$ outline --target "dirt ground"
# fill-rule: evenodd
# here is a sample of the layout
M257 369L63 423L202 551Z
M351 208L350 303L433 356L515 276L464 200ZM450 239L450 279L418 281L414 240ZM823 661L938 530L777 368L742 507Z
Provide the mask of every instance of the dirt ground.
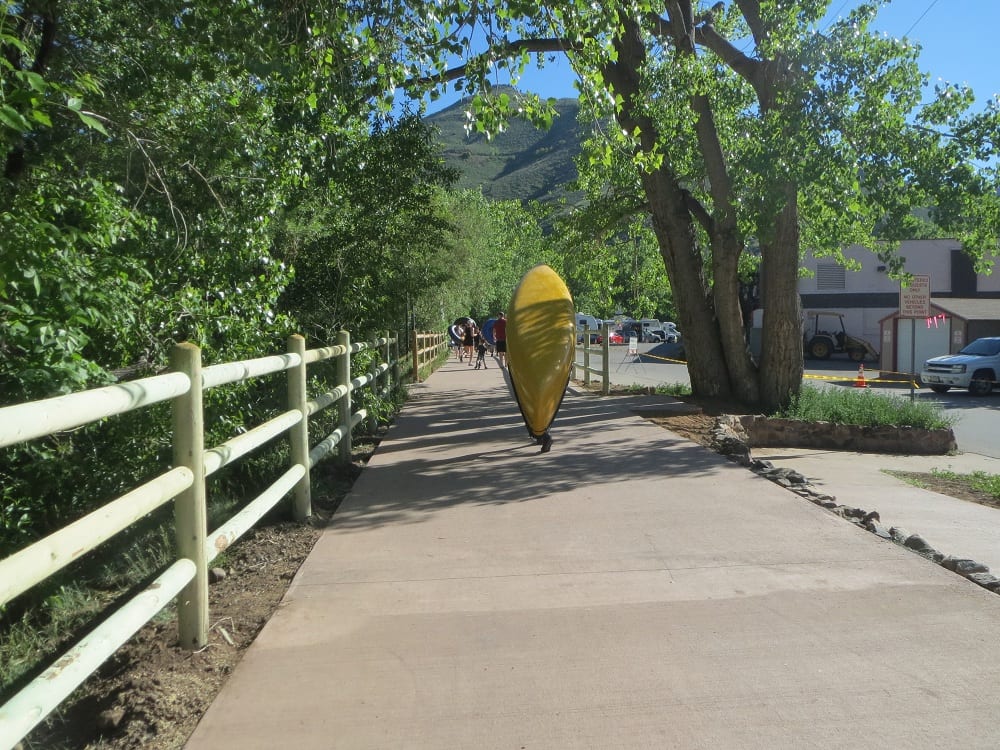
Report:
M314 525L279 523L255 528L228 553L222 565L226 577L210 586L211 627L208 646L194 654L177 646L176 621L171 617L147 625L86 683L69 702L23 743L25 750L36 748L75 750L169 750L180 749L242 655L275 610L299 566L311 550L326 522L376 449L377 439L359 444L351 468L339 472L332 461L317 468L327 473L315 484L326 489L327 495L313 498L318 519ZM702 410L697 413L652 418L657 424L708 448L715 416L733 410L732 405L685 399ZM998 506L995 500L970 490L964 484L923 474L916 477L925 488L963 499Z
M378 438L355 441L352 465L340 470L332 460L319 464L313 472L325 494L313 494L315 518L310 526L283 521L255 527L212 565L224 571L224 577L210 584L210 628L208 645L195 653L178 647L176 618L170 613L144 627L70 697L68 701L22 742L23 750L169 750L181 748L243 654L276 609L300 565L312 549L323 528L366 464L378 444Z

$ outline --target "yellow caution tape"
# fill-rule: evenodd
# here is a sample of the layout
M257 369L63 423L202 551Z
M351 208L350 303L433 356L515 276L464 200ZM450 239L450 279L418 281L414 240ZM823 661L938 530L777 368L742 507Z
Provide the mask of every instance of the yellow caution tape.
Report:
M905 380L886 378L870 378L865 376L865 384L880 383L895 385L911 385L916 388L920 387L916 382L909 379ZM817 375L807 373L803 373L803 379L812 379L842 382L856 382L858 377L844 376L839 376Z
M686 365L688 363L684 360L681 360L663 357L646 353L640 353L637 355L640 359L646 357L672 363L678 364L682 364Z
M917 389L924 387L911 378L911 373L879 369L879 377L875 378L864 377L866 384L879 383L897 386L910 386ZM857 381L857 376L829 375L816 375L804 373L802 378L843 382L853 382ZM638 359L648 358L670 363L687 365L687 361L654 355L647 353L637 353ZM885 375L899 375L903 378L886 378ZM994 385L1000 385L1000 381L993 381Z

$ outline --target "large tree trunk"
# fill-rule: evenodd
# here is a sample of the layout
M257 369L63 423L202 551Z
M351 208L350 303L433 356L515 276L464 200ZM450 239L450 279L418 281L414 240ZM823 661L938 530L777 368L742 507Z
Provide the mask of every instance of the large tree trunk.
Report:
M730 387L737 399L746 404L756 404L759 399L757 372L747 347L742 307L740 303L739 260L746 246L737 219L737 201L724 150L720 140L710 99L705 94L693 94L689 105L696 116L695 131L703 158L712 202L711 214L700 207L696 213L710 238L712 263L712 293L722 349L725 356ZM668 2L671 31L676 47L682 54L693 58L696 54L695 39L695 22L691 3Z
M803 372L803 345L800 298L798 293L799 237L797 203L797 186L791 184L786 187L785 206L776 219L773 230L761 245L763 261L761 275L764 310L760 367L761 404L764 409L771 411L787 405L792 396L800 391Z
M664 157L661 167L641 174L642 185L648 201L654 231L659 244L685 336L693 345L686 349L692 391L699 396L729 398L733 396L727 361L723 349L711 293L705 275L694 219L687 205L688 197L671 169L668 159ZM624 102L617 114L618 122L626 132L639 132L640 149L651 154L661 139L654 122L639 110L640 72L645 64L646 50L637 23L623 14L624 32L615 42L619 58L605 67L604 76Z

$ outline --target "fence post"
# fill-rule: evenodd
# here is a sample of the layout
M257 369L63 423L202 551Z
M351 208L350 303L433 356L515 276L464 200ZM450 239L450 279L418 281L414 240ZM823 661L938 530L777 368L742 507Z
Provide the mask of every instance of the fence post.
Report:
M414 382L419 382L419 359L418 336L416 329L413 329L412 333L413 379Z
M602 395L607 396L610 394L610 327L606 322L603 326L602 348L603 354L602 377Z
M583 332L584 375L583 380L585 386L589 387L591 382L590 359L590 329L585 325Z
M393 341L392 349L393 357L389 360L391 364L391 370L393 382L399 386L401 385L399 361L400 345L399 347L401 334L397 331Z
M350 333L346 331L339 331L337 339L337 344L346 347L346 352L337 360L337 384L344 387L346 391L345 395L338 401L338 410L339 426L342 431L342 437L339 443L339 459L342 464L350 463L352 450L352 414L351 381L351 350Z
M382 396L379 390L378 374L378 356L373 357L369 366L368 375L370 379L370 386L371 392L374 397L371 402L372 406L366 419L367 425L367 429L369 436L374 436L377 432L378 421L376 415L376 408ZM372 347L376 356L379 352L377 345Z
M384 337L386 341L384 354L385 358L385 363L390 366L385 372L384 376L385 380L384 388L387 398L392 391L393 375L391 364L391 332L387 330L384 333Z
M200 349L192 343L180 343L173 348L170 359L172 369L187 375L190 381L189 391L173 399L172 410L173 434L173 466L189 468L193 475L192 485L175 498L175 532L178 557L188 559L195 563L195 577L178 594L178 625L179 641L183 647L192 650L204 647L208 640L208 583L205 544L207 524L204 452L204 427Z
M301 465L305 472L294 487L293 494L293 516L297 522L305 521L311 514L311 490L307 398L307 375L305 358L306 346L305 338L298 334L292 334L287 340L287 349L289 353L296 354L300 356L300 364L288 370L287 394L289 410L299 410L302 416L301 421L289 429L291 466Z

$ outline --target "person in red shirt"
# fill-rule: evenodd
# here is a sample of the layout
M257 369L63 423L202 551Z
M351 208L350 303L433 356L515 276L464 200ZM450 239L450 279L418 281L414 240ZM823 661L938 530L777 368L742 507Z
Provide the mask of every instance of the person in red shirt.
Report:
M493 335L496 346L497 359L501 368L505 367L506 347L506 319L504 313L500 311L493 327Z

